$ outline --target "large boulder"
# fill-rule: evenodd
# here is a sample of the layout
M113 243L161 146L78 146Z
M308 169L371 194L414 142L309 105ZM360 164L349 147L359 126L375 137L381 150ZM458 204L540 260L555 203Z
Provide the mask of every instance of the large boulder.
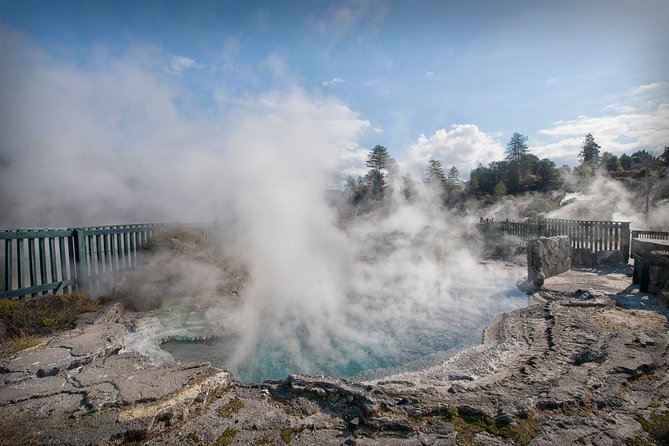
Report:
M558 236L556 237L542 237L527 241L527 252L528 280L538 286L542 286L544 279L561 273L567 271L571 268L571 246L568 236Z

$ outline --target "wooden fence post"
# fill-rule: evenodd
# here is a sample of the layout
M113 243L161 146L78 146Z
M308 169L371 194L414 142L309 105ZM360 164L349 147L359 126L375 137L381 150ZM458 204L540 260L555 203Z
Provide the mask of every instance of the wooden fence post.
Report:
M5 261L4 268L4 291L10 291L12 288L12 279L13 275L12 270L12 249L11 251L12 239L5 239L5 253L4 257ZM18 247L18 241L17 244Z
M76 289L80 291L87 286L88 273L87 269L85 241L84 236L79 230L75 229L74 228L72 237L74 250L74 258L77 275L75 283L76 283Z
M622 225L620 245L620 249L623 259L623 263L628 263L629 258L630 254L630 245L631 241L630 236L630 222L624 222L620 224Z

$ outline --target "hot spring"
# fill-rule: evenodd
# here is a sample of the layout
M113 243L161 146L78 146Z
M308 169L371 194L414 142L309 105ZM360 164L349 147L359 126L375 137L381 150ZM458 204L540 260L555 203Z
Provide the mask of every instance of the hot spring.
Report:
M259 382L269 379L282 379L292 373L320 374L357 380L371 379L398 372L426 367L440 362L458 351L481 342L483 330L498 314L525 306L528 298L515 287L518 279L525 276L525 269L515 263L483 260L481 235L461 220L449 221L448 215L435 211L433 215L407 207L382 217L359 219L342 229L332 226L308 226L312 229L276 232L275 227L256 228L259 234L235 245L235 238L221 241L223 247L237 246L231 257L245 260L241 267L248 280L233 293L196 291L198 283L176 286L174 272L184 271L204 284L217 274L207 256L179 260L174 254L159 257L172 263L159 263L153 272L171 272L166 279L154 280L152 287L168 282L170 290L179 289L180 293L162 301L162 306L148 315L135 334L135 350L166 360L206 361L231 371L242 381ZM209 290L222 289L213 282ZM233 234L249 234L238 228Z
M481 342L483 329L500 313L523 307L527 304L527 297L515 287L516 280L523 272L520 268L507 265L502 268L492 263L476 265L477 278L470 283L459 284L449 281L449 290L439 298L439 282L431 284L433 294L429 296L402 296L407 288L408 277L398 278L394 288L389 286L375 294L362 296L351 295L341 311L341 317L333 314L326 320L306 313L299 307L289 309L268 307L249 318L235 302L211 304L212 300L201 297L169 301L151 314L159 323L158 331L151 334L162 339L161 348L178 361L207 361L218 367L229 369L241 380L247 382L261 382L268 379L283 379L290 374L299 372L358 380L379 378L394 373L428 367L441 362L458 351ZM421 286L414 291L425 291Z

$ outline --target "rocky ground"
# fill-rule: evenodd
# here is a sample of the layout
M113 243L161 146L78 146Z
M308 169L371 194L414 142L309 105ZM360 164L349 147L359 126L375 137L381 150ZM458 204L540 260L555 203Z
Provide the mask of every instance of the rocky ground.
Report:
M137 316L115 304L81 318L76 329L59 334L40 347L20 352L0 362L0 444L69 444L318 445L431 445L578 444L617 445L669 444L669 338L666 309L632 287L627 269L571 271L545 280L544 288L534 293L532 306L499 316L485 332L483 344L459 353L444 363L428 369L361 383L321 377L294 375L283 381L252 385L240 383L227 372L208 365L176 362L157 366L124 348ZM616 303L636 307L626 310Z

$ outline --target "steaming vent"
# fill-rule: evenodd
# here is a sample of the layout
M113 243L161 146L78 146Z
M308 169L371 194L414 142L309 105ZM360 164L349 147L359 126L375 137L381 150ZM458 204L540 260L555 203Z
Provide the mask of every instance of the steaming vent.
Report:
M441 222L416 208L380 217L375 221L358 221L342 229L331 227L331 235L318 230L316 240L294 237L295 250L285 252L285 257L294 260L278 265L255 265L251 268L226 258L226 234L213 246L180 233L166 235L148 255L142 271L125 278L129 301L136 300L139 279L153 308L136 328L131 347L159 361L179 360L206 361L230 370L244 382L261 382L267 379L282 379L292 373L322 374L359 380L375 378L396 372L421 368L441 362L457 351L480 342L483 328L499 313L524 306L527 300L514 284L524 272L521 267L480 261L474 254L477 239L447 228L454 222ZM420 216L414 222L407 219L407 215ZM146 283L147 272L155 279ZM117 295L125 291L117 287Z

